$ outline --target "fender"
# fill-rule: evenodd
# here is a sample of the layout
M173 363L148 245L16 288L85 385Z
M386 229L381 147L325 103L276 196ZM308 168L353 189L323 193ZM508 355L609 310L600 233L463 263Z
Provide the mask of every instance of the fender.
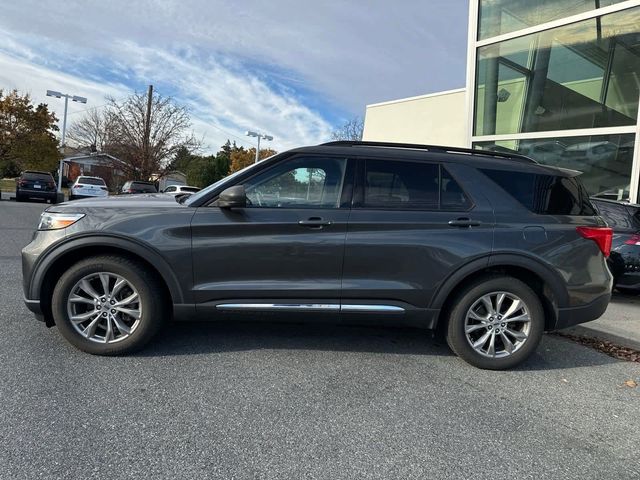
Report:
M35 300L39 299L43 280L47 272L57 259L70 252L85 247L113 247L128 251L145 260L156 268L167 285L174 304L184 303L184 299L182 289L172 269L160 254L151 245L143 243L131 238L102 232L98 234L90 233L71 237L53 245L41 255L33 269L29 286L29 292L30 298Z
M450 293L467 277L473 274L491 267L508 266L512 266L524 268L537 274L550 288L558 302L558 307L562 307L568 305L568 293L565 284L560 275L538 258L522 253L494 253L472 260L456 270L448 278L444 280L436 292L431 302L430 308L437 309L441 309Z

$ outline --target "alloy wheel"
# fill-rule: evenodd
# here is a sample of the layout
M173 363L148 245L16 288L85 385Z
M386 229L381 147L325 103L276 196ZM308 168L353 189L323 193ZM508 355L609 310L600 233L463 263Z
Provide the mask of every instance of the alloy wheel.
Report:
M531 319L529 309L523 300L514 294L503 291L498 291L483 295L472 304L466 314L464 328L466 339L474 350L481 355L491 358L501 358L511 355L522 347L526 342L529 336L531 325Z
M114 343L119 342L130 336L139 325L142 313L142 306L138 292L132 284L122 276L108 272L96 272L88 275L79 280L71 290L67 302L67 309L68 317L75 330L86 339L99 343Z

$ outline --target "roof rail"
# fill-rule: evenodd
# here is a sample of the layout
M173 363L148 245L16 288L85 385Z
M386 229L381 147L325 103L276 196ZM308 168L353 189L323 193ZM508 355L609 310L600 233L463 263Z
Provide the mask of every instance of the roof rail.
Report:
M350 141L333 141L320 144L324 146L333 146L356 147L360 146L367 147L373 147L394 148L407 149L424 150L433 152L450 153L458 153L480 155L526 162L529 163L539 163L531 158L526 156L514 153L498 152L469 148L454 147L430 145L403 143L368 141Z

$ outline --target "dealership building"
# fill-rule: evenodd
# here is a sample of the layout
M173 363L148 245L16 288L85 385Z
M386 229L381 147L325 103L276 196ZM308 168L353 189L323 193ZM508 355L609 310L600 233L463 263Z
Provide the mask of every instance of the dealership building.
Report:
M640 102L640 0L470 0L466 88L367 105L363 140L387 141L470 147L525 154L542 163L584 171L582 178L590 194L638 202L640 171L640 128L638 117Z

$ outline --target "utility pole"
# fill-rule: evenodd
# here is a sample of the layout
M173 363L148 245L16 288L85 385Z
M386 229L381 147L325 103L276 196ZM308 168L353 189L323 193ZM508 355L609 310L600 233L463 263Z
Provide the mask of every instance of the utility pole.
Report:
M144 157L142 165L144 171L149 163L149 147L150 141L151 119L152 104L153 92L153 85L149 85L148 89L147 100L147 107L144 128L143 151ZM148 180L147 178L142 180Z

